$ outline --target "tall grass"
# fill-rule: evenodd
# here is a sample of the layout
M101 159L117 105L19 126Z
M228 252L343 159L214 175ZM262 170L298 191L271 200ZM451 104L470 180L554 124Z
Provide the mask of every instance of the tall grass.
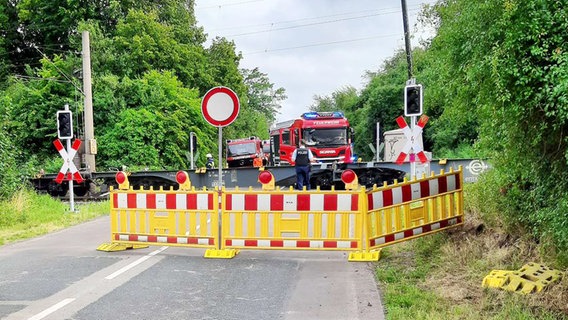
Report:
M33 237L51 232L95 218L109 213L109 201L103 202L76 205L76 212L69 212L69 204L62 202L47 195L39 195L32 191L26 190L19 190L10 199L6 200L0 201L0 245L10 242Z

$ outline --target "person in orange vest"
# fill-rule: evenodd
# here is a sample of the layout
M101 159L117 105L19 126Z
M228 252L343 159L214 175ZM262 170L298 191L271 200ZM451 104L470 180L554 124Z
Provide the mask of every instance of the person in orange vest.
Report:
M256 167L262 167L263 163L262 159L258 156L254 158L253 162L253 166Z

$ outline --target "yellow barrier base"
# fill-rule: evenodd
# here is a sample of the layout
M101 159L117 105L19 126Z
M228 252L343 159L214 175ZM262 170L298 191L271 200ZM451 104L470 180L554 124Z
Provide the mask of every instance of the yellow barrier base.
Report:
M207 249L204 256L206 258L212 258L227 259L231 259L237 255L238 254L238 250L234 249L226 249L222 250L216 249Z
M483 279L482 286L485 287L500 288L509 291L525 294L541 291L551 284L560 280L563 275L561 271L552 269L542 265L534 263L529 263L517 271L499 270L494 270L487 276Z
M136 249L147 248L150 246L146 245L135 245L131 244L113 243L105 243L96 248L99 251L112 252L129 250L130 249Z
M378 261L380 257L380 250L376 251L374 251L368 252L364 251L352 252L349 254L348 261L353 262L365 262Z

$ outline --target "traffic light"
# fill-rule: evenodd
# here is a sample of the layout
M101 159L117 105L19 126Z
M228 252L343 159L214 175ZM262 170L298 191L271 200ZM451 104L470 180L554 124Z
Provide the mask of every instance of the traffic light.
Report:
M61 111L57 111L57 120L58 134L58 138L63 139L70 139L74 136L73 135L72 114L71 111L65 110L59 110Z
M423 102L422 85L407 85L405 87L404 104L404 108L405 116L419 116L423 113L422 102Z
M197 136L195 134L191 134L190 137L191 140L190 145L190 150L194 152L198 151L197 150L198 145L197 140Z

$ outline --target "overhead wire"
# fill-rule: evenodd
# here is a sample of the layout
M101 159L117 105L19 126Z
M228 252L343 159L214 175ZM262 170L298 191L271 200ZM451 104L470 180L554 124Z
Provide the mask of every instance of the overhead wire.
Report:
M237 33L225 35L222 37L230 38L253 35L263 33L270 33L274 31L279 31L328 24L345 21L362 19L401 12L400 9L392 7L373 11L377 13L368 14L374 10L370 10L350 12L331 15L304 18L292 20L279 21L272 23L243 26L237 26L214 29L212 30L229 30L253 28L269 26L271 27L268 29ZM257 54L277 51L281 51L338 44L345 43L363 41L367 40L394 36L399 34L392 34L388 35L377 35L359 38L341 40L308 44L274 49L269 49L254 51L245 54ZM276 25L283 25L297 22L308 21L315 21L314 22L278 27L273 27ZM422 5L415 5L408 10L410 11L418 11ZM322 19L329 19L327 18L335 18L330 20L316 21ZM246 2L240 2L239 4L248 3ZM351 15L357 14L356 17ZM337 17L345 17L343 18L336 18ZM360 13L367 13L362 15Z
M225 37L235 37L254 34L283 30L300 28L318 25L334 23L344 21L367 18L382 15L385 13L381 13L379 14L371 14L360 16L346 18L324 21L316 22L297 25L284 27L274 28L267 30L254 31L236 34L230 34Z
M330 18L353 15L358 14L368 14L371 12L381 12L376 15L397 13L401 11L394 7L392 8L388 8L373 10L357 11L341 13L337 14L320 16L303 18L291 20L286 20L274 22L251 25L236 26L211 29L208 31L217 31L230 29L230 30L250 28L270 26L271 27L278 24L286 24L299 22ZM386 11L390 11L395 10L391 12L383 12Z
M82 94L85 95L85 94L82 89L78 87L66 73L65 73L54 63L36 46L34 45L33 47L51 64L55 67L55 69L69 81L75 88L77 90Z
M298 46L289 47L273 49L268 49L251 52L243 53L243 55L252 55L261 53L265 53L278 51L282 51L313 47L331 45L335 44L353 42L369 40L371 39L384 38L396 36L401 36L397 32L396 34L372 36L354 39L341 40L335 41L325 42L319 43L309 44Z

